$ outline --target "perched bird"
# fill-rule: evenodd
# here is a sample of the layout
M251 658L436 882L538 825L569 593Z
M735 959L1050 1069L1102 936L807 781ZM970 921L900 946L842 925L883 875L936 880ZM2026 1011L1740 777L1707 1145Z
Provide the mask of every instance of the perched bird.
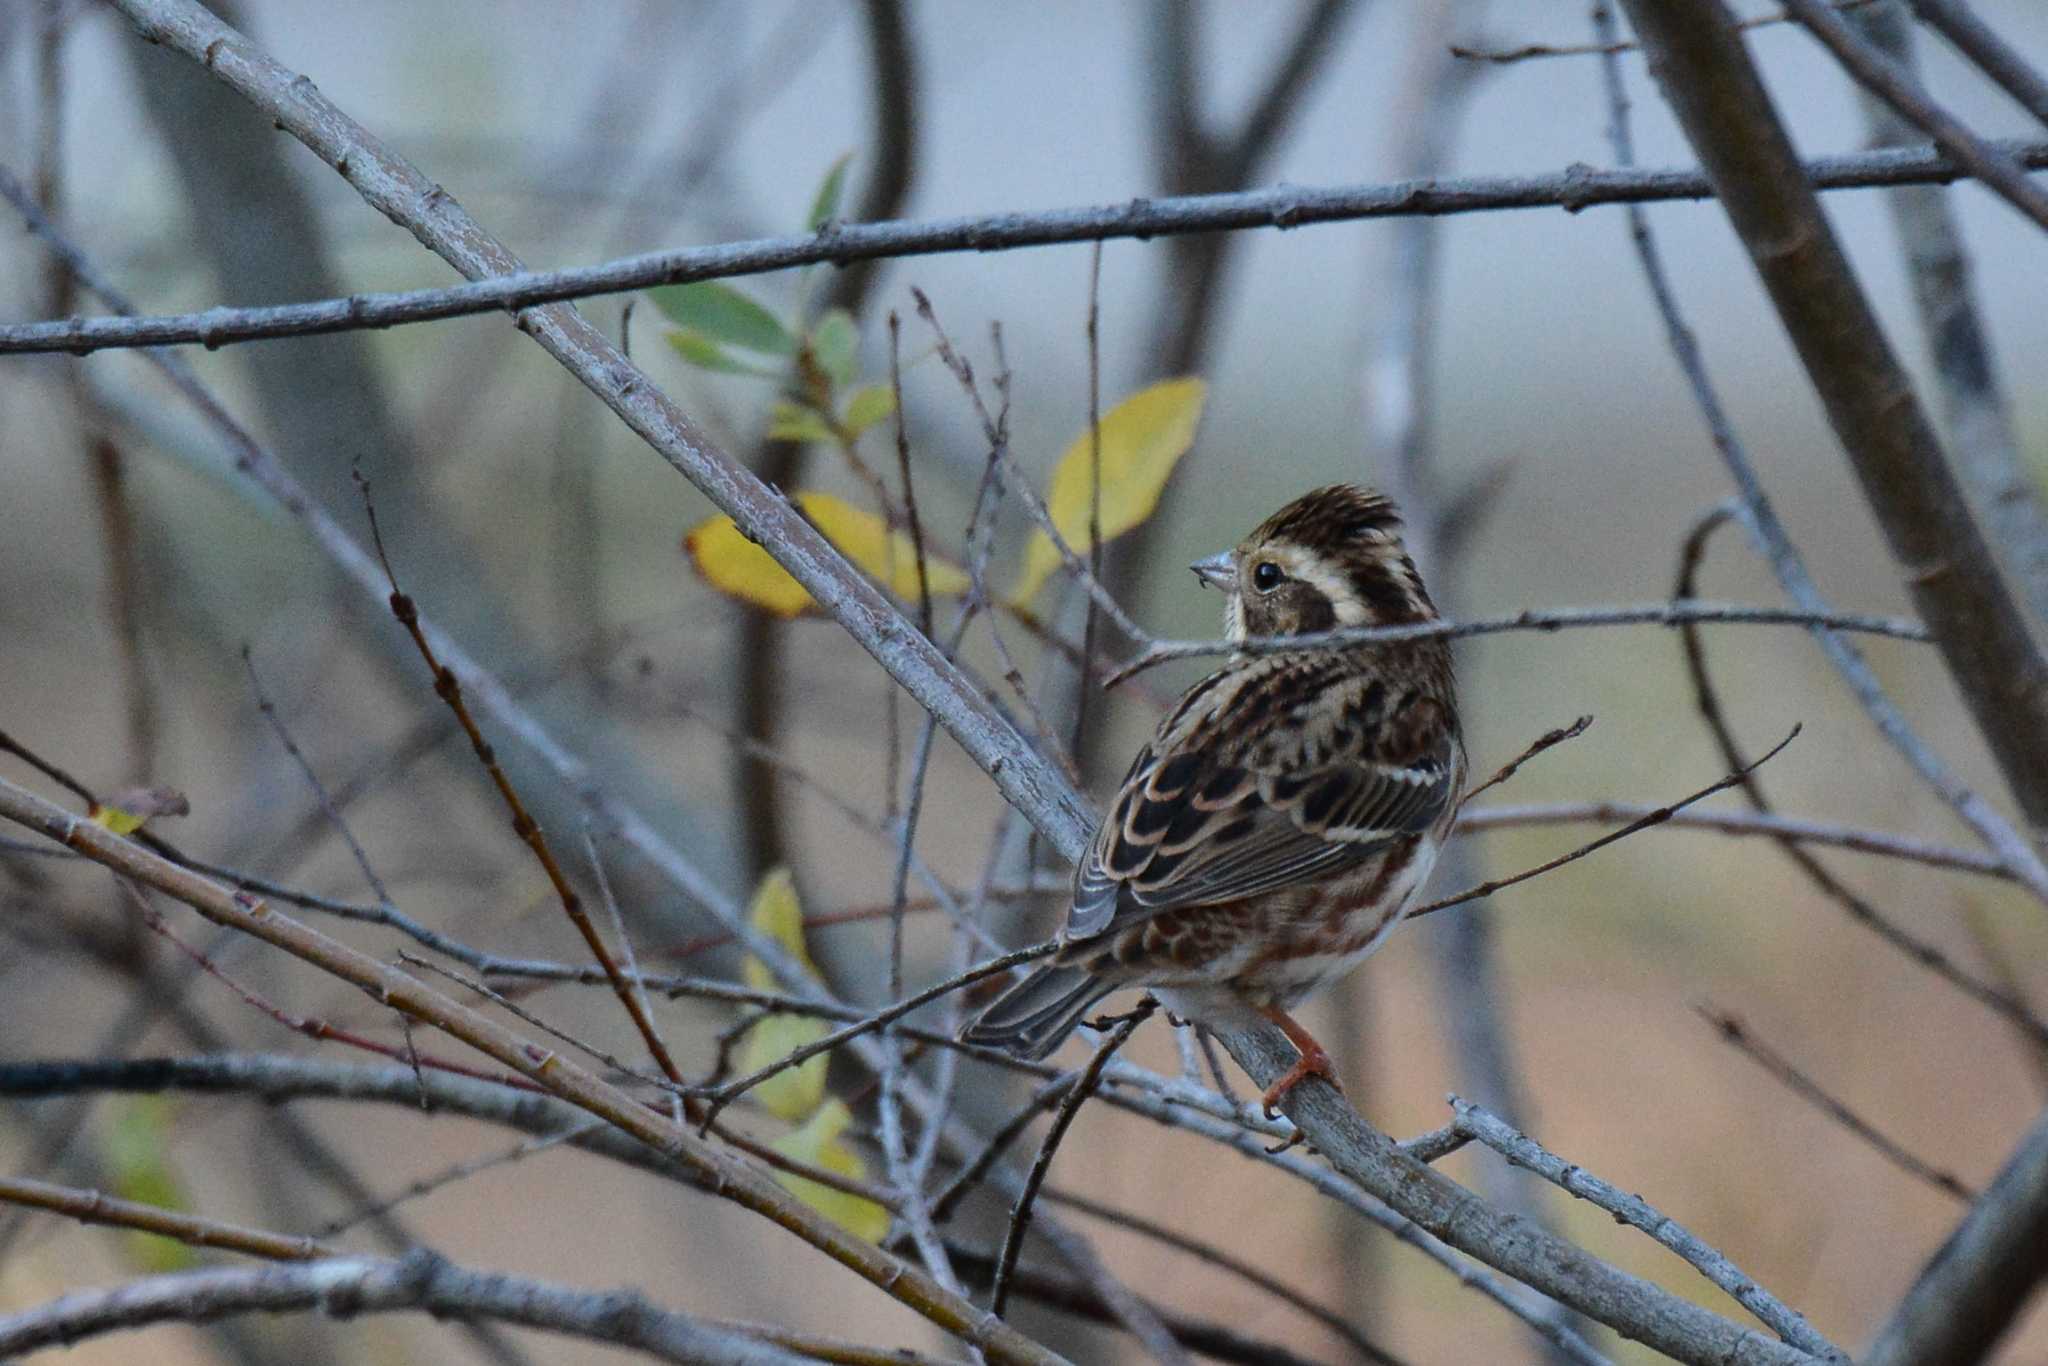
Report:
M1072 902L1055 956L986 1007L963 1037L1037 1058L1050 1053L1102 997L1122 987L1149 987L1176 1016L1226 1026L1262 1016L1283 1028L1301 1057L1262 1097L1269 1115L1289 1088L1311 1074L1336 1082L1327 1052L1286 1013L1343 975L1379 945L1402 917L1431 869L1454 814L1465 770L1448 644L1435 638L1239 654L1184 693L1138 754L1074 875ZM1337 484L1308 493L1269 517L1236 547L1191 565L1200 582L1224 591L1226 635L1232 641L1436 620L1438 615L1401 540L1398 511L1384 495Z

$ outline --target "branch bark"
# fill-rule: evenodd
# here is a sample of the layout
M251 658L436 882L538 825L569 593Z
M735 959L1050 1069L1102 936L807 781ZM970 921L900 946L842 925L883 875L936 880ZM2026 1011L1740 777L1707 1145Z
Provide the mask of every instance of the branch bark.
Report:
M1573 213L1601 205L1707 199L1716 194L1708 175L1696 168L1622 170L1576 165L1534 176L1484 176L1319 188L1294 186L1174 198L1138 198L1109 205L832 227L815 234L683 248L557 271L509 271L445 289L363 293L305 303L130 319L76 318L0 326L0 354L183 344L217 347L258 339L384 327L500 311L672 283L760 274L807 265L958 252L991 252L1058 244L1265 228L1288 229L1314 224L1555 207ZM1969 171L1929 147L1819 157L1803 166L1814 188L1832 190L1955 182ZM2028 169L2048 168L2048 140L1992 143Z
M112 1332L164 1322L203 1323L238 1314L321 1310L339 1319L360 1313L412 1310L461 1319L496 1319L627 1348L666 1361L734 1366L799 1366L812 1359L649 1305L637 1292L587 1292L521 1278L466 1270L426 1251L402 1259L340 1258L305 1264L200 1271L152 1277L107 1289L77 1293L0 1320L0 1353L24 1353Z

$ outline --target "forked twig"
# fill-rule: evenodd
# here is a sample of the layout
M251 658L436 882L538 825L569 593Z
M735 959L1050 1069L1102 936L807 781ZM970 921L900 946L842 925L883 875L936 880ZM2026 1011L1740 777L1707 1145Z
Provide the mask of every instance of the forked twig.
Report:
M526 808L488 741L484 738L463 697L462 686L454 671L441 663L422 626L416 603L400 588L382 537L367 480L358 471L355 475L368 518L374 550L390 588L388 602L393 615L406 630L432 673L435 693L451 710L512 817L513 832L534 853L566 914L609 979L616 994L665 1077L678 1087L687 1085L635 987L607 948L542 832ZM686 1112L693 1108L692 1100L684 1098Z
M1532 868L1498 879L1489 880L1459 893L1417 907L1409 916L1417 917L1491 895L1502 889L1529 880L1579 859L1642 830L1663 823L1675 813L1709 796L1741 783L1748 774L1777 756L1801 733L1802 726L1796 723L1784 738L1754 762L1667 806L1658 807L1626 825Z

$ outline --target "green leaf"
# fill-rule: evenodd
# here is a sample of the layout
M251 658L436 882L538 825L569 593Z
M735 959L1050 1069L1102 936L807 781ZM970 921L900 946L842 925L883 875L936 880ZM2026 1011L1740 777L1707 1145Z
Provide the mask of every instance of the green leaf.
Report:
M836 308L827 311L815 326L810 337L811 354L821 370L838 386L847 386L855 378L857 359L858 333L853 318L846 310Z
M120 1198L184 1213L191 1208L180 1180L163 1157L170 1144L171 1105L160 1097L138 1097L109 1102L111 1123L104 1132L103 1147L111 1192ZM144 1270L166 1273L189 1269L199 1264L196 1251L185 1243L159 1235L136 1231L127 1236L129 1257Z
M795 351L795 340L772 313L734 288L713 280L686 284L655 287L647 291L651 300L672 322L705 335L718 342L765 354L788 355Z
M807 443L834 443L837 438L825 416L809 406L791 401L783 400L774 403L768 435L771 439Z
M841 423L850 435L857 437L895 411L895 399L892 389L886 385L877 384L864 387L854 392L847 402Z
M666 333L666 341L689 363L706 370L780 379L779 372L746 363L733 356L709 337L687 329L677 329Z
M848 151L835 160L816 192L806 220L806 230L815 232L838 216L844 189L847 172L854 155L853 151Z

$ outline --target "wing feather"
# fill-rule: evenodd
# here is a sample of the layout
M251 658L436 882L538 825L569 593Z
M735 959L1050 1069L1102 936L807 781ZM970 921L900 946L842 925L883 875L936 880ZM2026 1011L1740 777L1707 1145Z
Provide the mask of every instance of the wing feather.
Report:
M1337 875L1367 860L1394 839L1430 828L1456 797L1460 751L1448 708L1430 696L1391 688L1352 656L1271 656L1233 664L1196 687L1140 754L1078 869L1065 936L1072 941L1121 930L1169 909L1223 903Z

